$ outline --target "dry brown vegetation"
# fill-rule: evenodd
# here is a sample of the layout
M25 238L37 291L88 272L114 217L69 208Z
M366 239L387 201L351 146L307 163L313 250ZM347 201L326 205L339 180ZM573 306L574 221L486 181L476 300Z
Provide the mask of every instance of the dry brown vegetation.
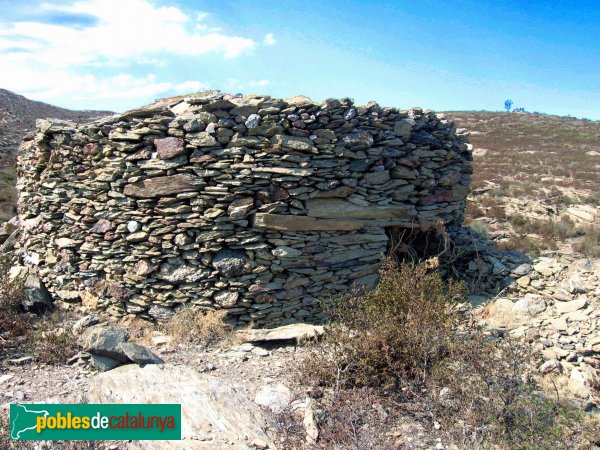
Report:
M549 188L553 185L574 187L589 190L592 194L600 192L600 173L597 168L600 151L600 122L540 114L480 112L447 112L448 116L456 120L458 126L466 128L471 132L470 140L474 147L488 150L487 154L474 157L473 189L486 187L485 181L495 182L504 190L519 188L530 195L542 188Z
M600 122L537 114L476 112L451 112L446 114L455 120L458 126L467 128L471 133L470 140L474 147L474 170L472 186L474 192L467 206L466 224L491 237L505 237L497 242L499 247L534 254L547 250L556 250L566 243L573 249L587 256L600 256L599 228L597 223L576 223L564 213L570 206L587 205L593 211L600 203L600 172L597 168L600 160Z
M25 314L21 312L21 303L23 296L23 289L22 282L18 280L11 280L8 275L11 264L10 259L5 256L0 256L0 357L32 356L39 362L50 364L64 364L69 357L76 353L75 339L70 335L70 330L65 328L70 319L69 314L65 311L57 310L52 313L41 316L29 313Z
M17 199L17 195L15 186L16 182L16 173L12 167L0 169L0 221L4 221L9 219L14 216L14 209Z
M464 298L464 286L454 283L445 283L430 263L397 267L388 261L381 272L381 282L375 290L365 295L355 295L332 306L332 319L322 342L314 346L311 355L299 367L301 380L312 383L311 395L319 402L321 433L319 443L323 448L390 448L396 439L388 432L404 413L437 425L446 442L452 442L462 448L558 449L587 448L600 441L598 417L588 416L541 389L532 377L530 352L516 343L484 333L457 306ZM288 425L288 431L298 433L298 429ZM292 433L291 443L299 439Z
M226 313L222 310L207 311L191 306L186 306L178 310L165 324L160 327L162 329L177 342L199 344L205 346L213 345L219 343L225 345L232 342L232 335L233 327L225 322Z

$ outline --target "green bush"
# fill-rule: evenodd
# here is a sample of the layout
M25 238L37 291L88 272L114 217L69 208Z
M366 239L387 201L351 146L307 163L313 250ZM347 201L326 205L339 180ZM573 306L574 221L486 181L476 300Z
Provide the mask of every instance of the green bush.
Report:
M377 387L398 388L403 382L419 385L425 382L431 369L448 354L452 334L459 317L453 306L458 300L464 300L466 289L462 283L452 282L446 285L437 272L431 270L427 264L404 265L399 269L389 260L383 264L380 281L376 289L363 295L352 295L335 302L330 310L333 321L328 326L324 345L319 348L325 351L316 356L305 370L317 372L309 378L337 388L358 387Z
M520 214L514 215L516 216L511 217L510 222L515 225L518 226L522 226L526 224L527 223L527 219L523 216Z
M532 379L529 348L507 339L493 338L475 325L457 307L457 301L464 301L465 290L462 284L442 281L436 269L435 259L423 263L398 267L387 261L383 264L380 283L376 289L363 295L352 295L331 305L332 319L321 342L313 345L309 355L299 366L299 381L312 383L312 393L319 401L324 433L320 444L326 448L390 448L390 441L383 438L391 427L390 418L407 411L440 424L444 439L462 448L551 449L590 448L593 442L600 442L598 418L585 415L573 407L547 396ZM385 405L386 415L374 417L375 404Z
M489 231L487 227L484 223L480 222L474 221L469 226L470 229L476 232L484 239L488 239L490 238Z

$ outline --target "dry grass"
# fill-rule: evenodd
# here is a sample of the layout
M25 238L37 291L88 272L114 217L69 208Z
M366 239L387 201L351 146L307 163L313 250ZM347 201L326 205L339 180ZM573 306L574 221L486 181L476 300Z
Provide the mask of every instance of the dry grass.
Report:
M0 260L0 357L23 355L31 355L39 362L50 364L64 364L69 357L75 354L77 350L74 338L65 326L71 319L68 312L61 310L56 310L51 314L40 316L33 314L22 314L21 309L21 303L23 296L23 286L21 280L10 280L8 274L11 264L10 259L4 255Z
M223 345L227 345L233 342L233 327L225 322L226 312L222 310L212 310L210 311L202 310L193 306L187 306L178 310L170 320L161 326L162 330L172 337L175 343L192 343L206 346L213 345L220 342Z
M483 239L488 239L490 238L489 231L487 227L483 222L474 221L469 224L469 228L474 231L478 233L481 237Z
M574 250L578 251L588 256L596 257L600 257L600 226L594 225L583 229L584 234L583 238L579 241L574 243L573 246Z
M0 169L0 221L6 221L15 215L14 210L17 199L17 194L15 186L16 182L16 174L13 167Z

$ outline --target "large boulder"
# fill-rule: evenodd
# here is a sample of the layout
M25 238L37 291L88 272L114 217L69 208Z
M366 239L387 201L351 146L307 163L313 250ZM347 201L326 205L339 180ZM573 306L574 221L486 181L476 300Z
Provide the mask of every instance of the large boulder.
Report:
M275 448L268 433L276 426L271 416L248 398L240 387L226 383L221 379L199 372L187 366L162 366L150 365L142 367L130 365L119 367L109 372L102 373L90 379L86 392L74 401L88 403L182 404L182 441L141 441L132 443L131 447L145 450L170 449L213 449L224 448L249 449L253 441L264 442L270 448Z
M34 274L29 274L26 279L24 284L22 306L26 312L32 312L37 314L41 314L53 308L52 300L50 294L45 286L38 276Z
M99 325L88 328L79 339L79 344L84 350L92 355L91 361L94 367L101 372L110 370L122 363L149 364L162 364L163 360L143 346L134 343L128 342L129 334L126 330L116 327Z
M9 222L5 222L1 224L0 225L0 244L3 244L8 238L18 227L15 225Z
M128 341L129 335L127 331L120 328L109 326L95 326L87 329L79 339L79 343L85 351L94 355L106 357L118 361L127 362L128 358L121 348L121 344Z

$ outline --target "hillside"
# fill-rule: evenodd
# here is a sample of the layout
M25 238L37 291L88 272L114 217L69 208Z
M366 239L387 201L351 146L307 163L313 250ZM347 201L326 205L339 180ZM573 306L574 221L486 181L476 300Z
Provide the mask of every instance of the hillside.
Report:
M482 112L448 112L447 115L455 120L458 126L466 128L470 131L470 140L475 150L473 184L474 189L485 187L487 182L494 182L504 189L520 187L529 188L535 191L541 187L550 187L554 185L596 193L600 190L600 173L597 166L600 161L600 122L540 114Z
M600 122L540 114L466 111L462 112L446 112L447 116L455 120L457 126L468 128L473 149L473 178L467 222L476 221L475 228L495 238L502 245L518 250L537 253L542 250L556 249L566 242L580 250L581 245L587 246L586 253L594 255L600 252L597 211L600 200Z
M73 111L37 101L30 100L23 96L4 89L0 89L0 219L11 216L15 198L14 186L15 178L13 168L17 149L22 136L34 128L36 118L49 118L49 117L80 122L111 114L111 112L103 111Z

